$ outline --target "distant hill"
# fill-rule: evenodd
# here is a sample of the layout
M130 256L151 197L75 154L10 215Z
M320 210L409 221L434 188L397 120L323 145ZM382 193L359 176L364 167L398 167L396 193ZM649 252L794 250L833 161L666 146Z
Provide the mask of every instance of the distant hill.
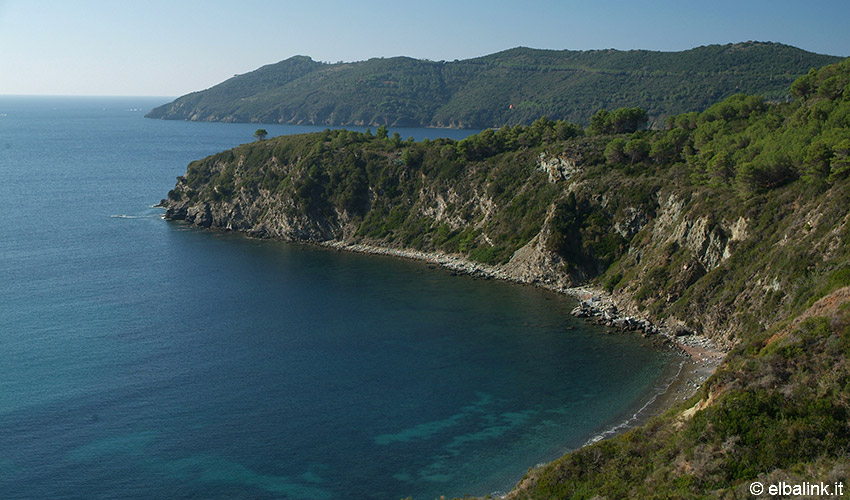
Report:
M779 101L788 99L790 83L813 68L840 61L838 57L817 54L777 43L748 42L734 44L704 46L680 52L662 52L642 50L619 50L563 51L516 48L483 57L453 62L420 60L405 57L377 58L360 62L327 64L300 55L232 78L209 89L189 94L151 111L146 117L178 120L371 126L425 126L477 128L530 123L541 116L586 124L593 113L601 108L640 107L648 111L651 124L685 111L699 111L734 94L745 93Z

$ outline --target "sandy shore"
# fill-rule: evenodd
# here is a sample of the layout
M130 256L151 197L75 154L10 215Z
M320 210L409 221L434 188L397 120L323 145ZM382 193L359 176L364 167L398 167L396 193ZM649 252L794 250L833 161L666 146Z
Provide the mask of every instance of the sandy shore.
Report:
M719 364L717 358L702 360L688 356L682 356L680 368L678 373L663 392L653 397L627 425L617 430L621 432L644 424L651 418L664 412L678 404L690 398L705 382L714 372ZM610 436L617 434L613 432Z

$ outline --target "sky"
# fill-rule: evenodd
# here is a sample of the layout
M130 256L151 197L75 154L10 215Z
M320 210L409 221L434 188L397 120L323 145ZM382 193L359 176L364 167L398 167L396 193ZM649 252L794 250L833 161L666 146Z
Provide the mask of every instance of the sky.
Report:
M324 0L281 1L267 0L142 0L0 0L0 95L68 95L177 96L216 85L226 79L296 55L307 55L320 62L357 61L377 57L406 56L437 61L472 58L519 46L556 50L635 49L678 51L704 45L732 43L751 40L779 42L822 54L850 57L849 0L630 0L539 1L535 0L336 1Z

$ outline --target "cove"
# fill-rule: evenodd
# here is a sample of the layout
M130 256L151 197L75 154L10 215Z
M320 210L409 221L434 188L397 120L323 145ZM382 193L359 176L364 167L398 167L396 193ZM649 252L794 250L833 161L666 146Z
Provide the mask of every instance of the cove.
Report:
M161 211L152 207L192 160L247 141L256 127L144 120L134 109L150 109L152 99L2 100L0 169L6 178L0 192L9 203L0 228L8 237L0 241L0 272L8 286L0 288L0 315L4 320L0 369L0 489L7 498L389 498L492 493L509 489L530 466L552 459L626 419L669 378L674 358L635 336L610 333L569 316L573 300L530 287L453 275L419 262L195 230L160 219Z

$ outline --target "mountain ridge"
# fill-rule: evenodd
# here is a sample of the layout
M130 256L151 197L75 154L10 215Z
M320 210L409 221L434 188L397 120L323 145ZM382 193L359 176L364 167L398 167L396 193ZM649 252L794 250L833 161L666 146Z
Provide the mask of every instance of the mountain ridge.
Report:
M485 128L530 123L541 116L584 123L600 108L641 107L647 110L651 123L661 124L666 117L688 111L700 111L734 93L756 94L772 100L786 100L791 82L814 67L836 62L841 58L808 52L791 46L769 42L744 42L735 44L709 45L676 52L607 49L584 51L537 49L518 47L466 60L432 61L400 56L339 63L316 62L307 56L296 56L234 77L208 89L188 94L148 112L149 118L209 121L331 125Z

